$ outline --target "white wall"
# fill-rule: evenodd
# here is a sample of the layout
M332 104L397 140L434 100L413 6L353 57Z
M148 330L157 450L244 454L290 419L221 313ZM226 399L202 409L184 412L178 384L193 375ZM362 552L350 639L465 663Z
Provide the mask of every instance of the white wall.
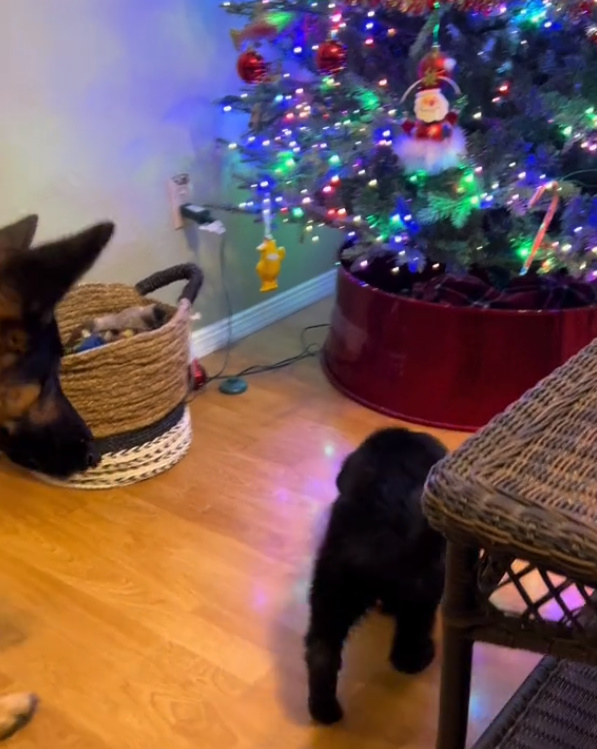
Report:
M2 0L0 7L0 224L32 210L41 214L40 238L49 238L106 217L117 222L117 236L93 274L95 278L133 282L154 270L192 258L194 241L172 230L165 186L167 178L181 169L193 172L197 198L222 202L232 197L223 159L229 158L215 149L214 138L242 125L213 106L213 100L240 87L235 71L236 54L227 33L235 21L222 11L217 0ZM254 268L261 231L248 217L223 217L229 228L227 264L235 309L241 309L260 301ZM334 248L299 243L295 229L279 233L289 252L282 277L282 289L299 283L330 268ZM212 247L200 246L195 257L205 270L208 280L199 305L207 324L223 315L218 264Z

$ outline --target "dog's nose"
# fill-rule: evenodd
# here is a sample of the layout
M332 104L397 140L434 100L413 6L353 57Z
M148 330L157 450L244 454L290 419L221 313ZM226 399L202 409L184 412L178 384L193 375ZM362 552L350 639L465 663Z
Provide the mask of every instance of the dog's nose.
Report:
M93 468L97 467L100 463L101 459L99 452L96 447L92 445L88 447L86 461L87 468Z

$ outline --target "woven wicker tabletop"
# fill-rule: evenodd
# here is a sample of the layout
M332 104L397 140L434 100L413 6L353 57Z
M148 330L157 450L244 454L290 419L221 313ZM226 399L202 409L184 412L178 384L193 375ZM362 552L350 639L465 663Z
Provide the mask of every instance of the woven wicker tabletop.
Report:
M495 720L484 736L476 743L473 749L594 749L597 745L597 669L586 665L546 658L537 667Z
M554 569L589 580L597 580L597 339L526 394L432 470L425 491L425 511L432 525L453 540L466 543L469 538L475 545L546 563Z

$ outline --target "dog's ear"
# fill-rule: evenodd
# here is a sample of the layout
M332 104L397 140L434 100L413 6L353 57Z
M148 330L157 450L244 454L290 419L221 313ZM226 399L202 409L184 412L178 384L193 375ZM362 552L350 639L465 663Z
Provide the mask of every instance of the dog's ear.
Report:
M38 225L38 215L29 215L7 226L0 228L0 262L17 253L21 252L30 248Z
M351 456L351 454L344 459L339 472L336 478L336 485L337 489L340 494L346 494L348 490L348 466Z
M375 472L373 466L367 461L366 457L361 450L358 450L348 455L344 461L336 480L337 490L344 495L353 495L366 492L371 485L375 478Z
M5 266L4 273L10 284L20 296L22 305L31 313L40 316L52 311L69 290L93 265L113 234L114 224L106 222L91 227L75 235L37 247L28 252L11 256Z

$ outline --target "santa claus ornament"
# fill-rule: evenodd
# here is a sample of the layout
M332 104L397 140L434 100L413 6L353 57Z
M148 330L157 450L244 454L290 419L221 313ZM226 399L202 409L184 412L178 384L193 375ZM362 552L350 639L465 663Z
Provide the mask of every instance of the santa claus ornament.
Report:
M395 142L395 150L407 174L423 171L433 175L461 165L466 155L466 141L462 129L457 125L458 115L452 110L442 87L450 87L456 95L460 97L460 90L451 77L454 61L446 57L436 45L421 61L418 68L418 79L406 92L402 98L402 103L414 91L414 111L415 119L407 119L402 124L403 133Z

